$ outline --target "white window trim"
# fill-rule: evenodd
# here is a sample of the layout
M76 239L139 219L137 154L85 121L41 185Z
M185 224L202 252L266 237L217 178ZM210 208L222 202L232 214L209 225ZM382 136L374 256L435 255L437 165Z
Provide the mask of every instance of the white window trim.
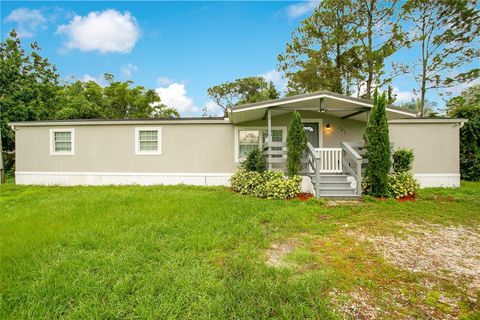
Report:
M263 142L262 136L262 132L263 130L267 130L269 129L265 126L246 127L236 126L234 129L234 157L235 163L239 163L245 159L239 159L239 131L257 130L260 132L259 143L259 147L262 148ZM287 128L286 126L272 126L272 130L282 130L282 136L283 142L286 142Z
M135 155L161 155L162 153L162 143L161 145L162 138L162 134L161 127L136 127L135 130ZM140 150L140 131L157 131L157 150L150 150L146 151L144 150Z
M319 118L313 119L309 118L305 119L302 118L302 123L318 123L318 130L319 148L322 148L323 146L323 119Z
M75 130L72 128L59 128L55 129L50 129L50 155L59 156L74 155L75 153ZM57 132L70 132L71 134L71 151L55 151L55 141L54 134Z

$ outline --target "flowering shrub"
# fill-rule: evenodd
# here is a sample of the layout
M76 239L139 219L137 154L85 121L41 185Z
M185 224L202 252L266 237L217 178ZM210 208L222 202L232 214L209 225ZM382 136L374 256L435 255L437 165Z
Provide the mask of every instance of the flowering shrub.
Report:
M402 172L398 173L389 175L388 180L387 190L389 198L401 198L410 195L414 195L417 191L419 187L418 183L414 178L411 172Z
M387 191L387 197L396 199L404 197L410 195L416 194L419 188L418 182L414 178L412 172L402 172L398 173L388 174ZM362 181L362 189L365 195L368 188L368 181L364 178Z
M259 198L278 199L286 199L295 197L301 190L301 184L302 178L299 176L294 176L290 178L286 178L282 172L265 171L263 172L248 171L242 168L241 168L231 178L232 189L241 194L254 196Z

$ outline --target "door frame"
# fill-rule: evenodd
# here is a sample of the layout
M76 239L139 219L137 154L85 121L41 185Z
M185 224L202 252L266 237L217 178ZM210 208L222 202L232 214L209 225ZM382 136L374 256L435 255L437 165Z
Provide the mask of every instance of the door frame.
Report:
M318 134L319 148L322 148L323 146L323 119L319 118L314 119L310 118L302 118L302 123L318 123Z

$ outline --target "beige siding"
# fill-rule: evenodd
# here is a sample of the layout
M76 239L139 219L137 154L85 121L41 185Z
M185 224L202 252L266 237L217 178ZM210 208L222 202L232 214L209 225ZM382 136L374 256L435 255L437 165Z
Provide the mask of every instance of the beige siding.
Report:
M55 127L51 126L33 127L17 127L16 132L17 171L40 172L114 172L163 173L232 173L235 169L233 146L233 124L157 124L144 126L148 127L157 126L162 128L162 155L135 155L135 128L142 125L94 125ZM50 128L75 128L75 155L68 156L50 155Z
M415 158L413 166L414 173L419 174L429 174L438 173L442 174L459 173L459 123L389 123L390 136L390 140L394 143L394 147L399 147L413 149Z

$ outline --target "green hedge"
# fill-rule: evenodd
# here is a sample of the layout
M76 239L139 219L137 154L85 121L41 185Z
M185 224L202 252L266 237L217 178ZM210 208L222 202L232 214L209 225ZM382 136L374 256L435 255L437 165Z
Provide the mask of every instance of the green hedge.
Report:
M241 194L254 196L259 198L278 199L284 199L295 198L301 190L301 183L302 179L301 176L294 176L287 179L282 172L264 171L265 172L248 171L241 167L231 178L231 185L233 190Z
M247 171L252 171L263 172L267 169L266 164L265 158L262 153L259 149L253 149L248 155L246 159L242 164L242 167Z
M393 155L393 168L395 173L399 173L411 171L414 158L414 155L413 150L409 149L400 148L396 150L395 151Z

